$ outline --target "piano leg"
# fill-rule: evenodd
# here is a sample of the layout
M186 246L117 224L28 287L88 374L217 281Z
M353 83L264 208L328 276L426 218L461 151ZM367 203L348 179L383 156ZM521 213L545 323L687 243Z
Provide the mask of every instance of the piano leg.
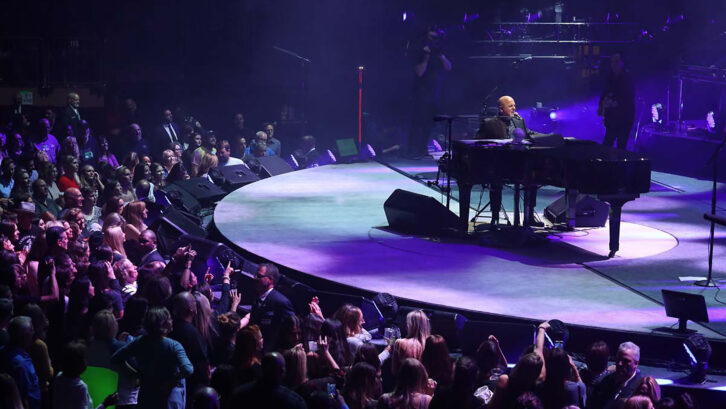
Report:
M610 205L609 218L609 232L610 236L609 247L610 251L607 258L612 258L619 249L619 242L621 218L622 208L625 203L639 196L617 197L609 197L605 195L602 196L598 196L599 199L605 201Z
M459 228L461 232L466 234L468 232L469 222L469 214L470 198L471 194L472 186L471 184L459 184L459 211L460 215L459 220Z
M513 221L514 226L519 226L520 224L520 213L519 209L520 197L520 185L515 183L514 188L514 223Z
M615 201L610 203L609 226L610 239L609 243L609 247L610 251L607 258L612 258L619 249L620 224L621 220L622 207L624 202Z

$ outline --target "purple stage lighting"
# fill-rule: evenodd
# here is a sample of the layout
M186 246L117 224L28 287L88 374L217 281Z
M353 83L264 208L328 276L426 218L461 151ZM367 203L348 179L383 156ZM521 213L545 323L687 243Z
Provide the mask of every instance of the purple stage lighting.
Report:
M716 132L715 131L715 115L714 111L709 111L706 116L706 118L707 130L712 133Z
M402 15L402 20L404 23L407 19L407 17L408 17L406 12L404 11Z
M663 119L664 109L662 104L660 103L656 103L651 106L651 111L652 123L656 124L660 124L659 125L663 123Z
M550 120L554 120L553 121L557 119L557 111L554 111L554 110L550 112L549 115Z

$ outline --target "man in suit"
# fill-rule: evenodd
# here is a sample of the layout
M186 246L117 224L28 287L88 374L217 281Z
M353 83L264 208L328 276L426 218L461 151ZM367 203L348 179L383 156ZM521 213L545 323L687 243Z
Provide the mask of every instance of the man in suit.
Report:
M155 128L155 140L158 144L158 148L163 150L172 142L185 142L180 140L181 136L179 126L174 123L174 119L172 111L166 107L162 114L162 123Z
M626 399L632 396L640 380L643 376L638 368L640 356L640 348L635 344L631 342L624 342L619 346L616 358L615 371L605 376L599 383L594 386L594 390L592 395L588 400L588 407L595 409L611 408L618 407L619 399Z
M254 278L254 287L258 297L252 308L250 315L249 323L258 325L261 331L264 341L264 350L267 352L272 351L277 342L277 338L281 323L286 315L294 315L295 311L289 299L274 288L279 279L279 270L275 265L268 263L260 264Z
M158 251L157 246L157 236L153 230L147 229L140 233L138 243L139 241L140 257L137 264L140 268L154 261L160 261L165 263L164 259Z
M300 169L304 169L312 166L317 165L320 156L320 152L316 148L316 142L313 135L305 135L301 137L300 148L295 150L293 154L298 162Z
M516 104L514 99L509 96L501 96L498 101L498 116L491 118L487 118L483 120L476 135L478 139L525 139L529 140L534 132L530 131L526 126L524 119L516 112ZM498 224L498 218L501 210L502 192L502 184L490 184L490 203L492 215L491 222L492 226ZM525 215L525 225L539 224L534 219L534 207L536 203L536 188L525 188L525 203L529 204L528 211Z
M487 118L483 120L477 133L477 138L482 139L506 139L513 138L515 129L522 129L525 134L525 138L530 139L532 132L527 128L524 120L516 111L516 104L513 98L509 96L501 96L498 101L498 116L491 118Z
M71 126L75 136L80 132L81 119L82 120L79 110L80 102L80 98L78 94L74 92L72 92L67 95L67 105L63 110L56 123L56 135L60 135L62 136L67 134L67 129L69 125Z

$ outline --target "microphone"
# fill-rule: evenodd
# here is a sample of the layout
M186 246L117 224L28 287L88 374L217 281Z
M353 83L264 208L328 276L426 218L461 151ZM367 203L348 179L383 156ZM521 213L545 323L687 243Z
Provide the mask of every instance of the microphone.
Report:
M517 113L519 112L514 112L513 118L514 117L518 119L522 119L522 117Z

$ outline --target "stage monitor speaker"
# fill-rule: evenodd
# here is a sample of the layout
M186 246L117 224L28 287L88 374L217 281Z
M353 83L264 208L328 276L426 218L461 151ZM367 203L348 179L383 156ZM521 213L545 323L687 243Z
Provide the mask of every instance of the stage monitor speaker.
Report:
M224 178L223 187L228 193L248 184L259 180L259 177L245 165L234 165L232 166L224 166L217 169Z
M168 207L150 228L157 233L157 244L161 253L169 255L173 254L176 250L176 246L179 239L182 235L188 235L205 238L208 232L199 225L198 221L183 212L172 207Z
M604 226L609 214L609 205L589 195L578 194L576 199L575 210L575 227L600 227ZM544 213L544 217L554 224L567 223L567 211L566 196L563 195L545 208Z
M203 206L207 207L211 206L225 196L227 193L206 178L200 177L198 178L194 178L187 180L182 180L174 182L171 186L176 185L190 194Z
M260 177L265 178L294 171L293 170L292 167L283 159L278 156L267 156L256 158L260 164Z
M190 244L192 249L198 253L192 263L192 271L196 274L199 283L204 282L204 275L209 267L209 272L215 277L210 284L221 284L223 274L228 262L231 262L231 267L236 270L240 269L244 264L244 258L240 256L227 246L219 242L188 234L184 234L179 237L175 248L184 247Z
M500 322L480 321L468 321L464 323L461 333L461 345L463 354L469 356L476 356L476 352L480 344L484 341L488 339L489 335L494 335L498 340L504 354L508 362L516 363L519 359L525 349L534 344L536 327L532 324Z
M168 202L178 207L191 214L199 214L202 206L198 200L190 193L179 185L173 183L168 185L163 188L163 192L165 195Z
M396 189L384 203L384 209L388 223L391 229L414 234L441 234L456 229L459 220L457 216L434 198L400 189Z

